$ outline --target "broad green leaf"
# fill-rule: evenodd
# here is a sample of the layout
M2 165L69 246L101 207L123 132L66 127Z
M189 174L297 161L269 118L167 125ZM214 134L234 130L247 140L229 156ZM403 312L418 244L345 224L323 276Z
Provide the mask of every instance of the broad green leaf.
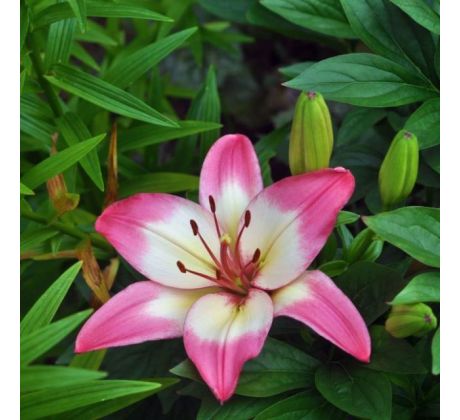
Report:
M30 334L24 335L21 338L20 344L21 352L21 365L25 365L30 363L50 349L64 338L71 332L92 313L92 309L88 309L74 314L36 330Z
M92 56L79 42L75 42L72 47L71 54L74 57L81 61L89 67L98 72L100 71L100 66Z
M370 228L382 239L401 249L415 259L427 265L434 267L439 267L440 261L440 216L439 209L435 208L421 207L405 207L393 211L381 213L377 215L362 218L366 225Z
M155 382L116 380L97 380L80 384L76 384L58 389L43 390L27 394L21 397L21 417L25 420L29 420L56 415L97 403L113 401L119 398L137 394L147 395L155 392L161 389L161 384ZM85 418L98 418L90 416Z
M67 112L57 120L58 127L66 142L70 146L76 145L91 137L91 133L78 115L71 112ZM85 156L80 159L79 162L83 169L94 183L101 191L104 191L104 183L98 154L96 149L93 149Z
M197 27L184 30L169 36L124 56L122 60L118 60L113 66L108 69L104 77L105 81L121 88L125 88L131 84L166 57L173 51L182 45L191 35L197 31Z
M289 78L293 78L297 76L303 72L303 71L312 66L312 65L316 63L312 61L306 61L308 62L303 62L297 63L284 67L278 69L279 72L283 75Z
M49 70L56 63L68 64L77 23L75 18L61 20L50 25L46 45L44 65L45 70Z
M85 0L67 0L78 22L81 32L85 32L86 28L87 20L87 1Z
M169 17L165 16L143 7L132 5L127 2L124 4L115 1L93 0L94 1L86 0L86 13L88 17L123 18L145 19L150 20L168 22L172 21ZM61 20L74 17L74 12L69 4L65 3L61 3L52 5L42 10L34 18L34 24L36 28L42 27Z
M22 367L20 372L21 388L21 393L26 393L43 389L67 387L76 384L103 378L108 374L99 371L76 368L60 366L37 365L33 366Z
M52 228L48 227L40 227L32 231L27 231L21 234L20 241L20 251L23 252L31 250L37 246L42 244L49 239L55 236L60 232Z
M415 21L430 31L440 35L440 19L438 14L428 5L426 1L422 0L389 0L397 6L407 14Z
M31 169L22 177L21 181L30 188L34 189L54 176L66 170L95 148L104 138L106 134L102 134L69 147L46 159L36 165Z
M157 125L172 127L176 127L178 124L171 120L149 106L143 101L127 92L96 77L69 66L58 65L53 67L53 72L54 76L47 76L47 79L54 85L86 100L109 111L131 118Z
M439 272L427 272L415 276L399 294L392 300L391 304L394 305L411 304L421 302L440 302L440 276Z
M140 176L128 181L124 181L120 183L119 197L121 198L141 192L152 192L173 193L185 191L194 191L198 190L199 182L199 177L194 175L179 173L158 172Z
M45 326L51 322L71 285L75 279L79 272L82 264L81 262L77 262L65 271L40 297L24 317L21 322L20 327L20 331L21 335L28 335Z
M406 282L398 271L392 269L386 266L366 261L360 261L348 267L345 273L335 279L335 282L353 302L368 325L375 321L377 318L389 309L388 302L392 300L397 293L403 288Z
M402 339L397 339L393 337L387 332L383 326L374 325L370 330L372 342L372 347L371 360L367 367L373 370L397 374L426 374L426 369L420 358L418 352L406 341Z
M330 404L315 391L309 390L288 397L268 407L257 415L253 420L293 420L297 419L310 420L345 420L347 415Z
M337 226L351 224L359 220L360 216L361 215L348 211L340 211L335 225L337 228Z
M323 60L311 66L295 78L283 84L289 87L305 91L317 91L322 93L324 97L328 99L360 106L377 107L398 106L420 101L437 95L436 90L415 77L413 73L396 63L377 55L362 53L356 53L337 56Z
M392 404L392 394L391 383L384 374L370 370L354 365L343 365L339 363L335 364L323 365L317 370L315 379L317 388L324 398L337 407L353 416L370 419L387 420L391 420Z
M246 0L235 0L230 2L226 0L198 0L199 4L205 9L211 13L223 19L240 23L247 23L245 15L249 5L249 2Z
M434 42L430 33L418 25L398 8L386 0L368 0L364 1L346 0L341 0L342 5L349 22L356 35L375 53L383 56L408 68L430 83L430 79L435 79L436 77L433 65L433 59L435 52Z
M356 36L350 26L339 1L333 0L261 0L261 4L280 16L293 23L311 30L322 33L326 35L333 35L340 38L355 38Z
M35 194L34 191L29 188L22 183L20 183L20 194L23 195L33 195Z
M423 103L409 118L406 122L404 128L405 129L413 133L417 136L419 147L421 150L429 148L439 144L440 142L440 98L433 98Z
M236 391L238 395L257 397L266 397L279 394L287 391L310 386L313 384L313 373L318 364L317 360L297 349L287 344L272 338L268 338L261 353L258 357L247 362L239 379ZM186 360L172 369L171 372L177 375L195 380L201 380L196 369L190 361Z
M351 143L354 140L356 140L368 130L370 129L387 115L386 111L381 109L367 108L356 108L347 113L340 126L337 136L337 145L342 145Z
M433 337L431 349L432 353L432 372L435 376L440 374L440 328L438 328Z
M157 144L177 139L184 138L191 135L201 133L206 131L215 130L221 127L221 124L203 121L188 121L178 121L178 127L153 127L150 125L141 125L125 130L120 130L118 135L119 147L119 151L124 151L142 148L146 146Z

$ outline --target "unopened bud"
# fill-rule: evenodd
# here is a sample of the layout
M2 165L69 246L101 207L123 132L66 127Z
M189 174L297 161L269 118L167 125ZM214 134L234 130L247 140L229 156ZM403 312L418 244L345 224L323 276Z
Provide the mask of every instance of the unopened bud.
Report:
M328 167L333 147L333 133L331 119L328 107L321 94L314 92L309 92L300 94L296 104L295 111L290 134L289 153L289 164L292 175L295 175Z
M417 178L419 161L419 148L416 136L409 132L402 130L394 138L380 168L379 175L379 185L381 201L385 209L390 209L407 198L412 191Z
M422 303L416 303L418 304L402 305L397 305L393 306L385 324L385 329L393 336L397 338L402 338L414 335L417 336L421 336L437 327L437 320L430 307Z
M382 249L383 245L383 241L377 239L375 233L368 228L366 228L359 233L353 240L349 248L346 256L346 260L351 264L357 261L374 261L380 256Z

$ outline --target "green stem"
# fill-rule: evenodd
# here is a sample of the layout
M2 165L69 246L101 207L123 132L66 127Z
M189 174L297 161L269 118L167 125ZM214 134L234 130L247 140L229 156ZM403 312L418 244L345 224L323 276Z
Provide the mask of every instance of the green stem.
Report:
M46 225L54 228L70 236L80 239L84 240L89 238L92 244L97 247L104 250L109 252L113 252L113 248L103 239L93 234L88 234L83 232L77 228L61 222L55 221L50 221L44 216L35 213L27 209L21 208L21 216L38 223Z
M35 71L37 76L38 81L44 92L49 102L49 104L56 117L59 117L63 115L63 111L58 97L55 92L52 86L46 79L44 76L44 67L43 62L40 56L40 49L36 34L30 32L30 38L31 60Z

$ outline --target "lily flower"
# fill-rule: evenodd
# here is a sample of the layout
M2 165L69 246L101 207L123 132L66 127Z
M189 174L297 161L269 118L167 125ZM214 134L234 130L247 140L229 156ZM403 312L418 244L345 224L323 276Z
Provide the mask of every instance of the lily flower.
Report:
M154 340L183 337L186 353L221 404L233 395L244 363L260 354L274 317L288 316L304 323L320 335L361 361L369 362L370 341L366 324L353 304L328 276L318 270L306 271L323 246L334 227L338 213L349 199L354 189L354 177L344 168L326 169L285 178L264 189L258 160L250 139L238 133L221 137L208 152L201 171L199 197L200 205L180 197L162 193L138 194L110 205L97 220L96 228L135 269L149 280L134 283L110 299L83 326L76 340L76 352L81 352Z

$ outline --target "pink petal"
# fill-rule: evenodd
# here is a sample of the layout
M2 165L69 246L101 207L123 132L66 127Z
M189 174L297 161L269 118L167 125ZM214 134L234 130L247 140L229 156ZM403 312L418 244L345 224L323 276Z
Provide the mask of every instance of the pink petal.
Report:
M369 362L371 347L369 334L365 322L354 305L349 299L334 283L330 278L319 270L306 272L293 282L275 292L272 296L274 307L275 316L288 316L304 323L310 327L320 335L363 362Z
M182 335L184 322L187 311L196 300L205 294L215 291L216 289L183 290L166 287L151 281L141 281L131 285L114 296L105 304L84 324L77 337L75 351L84 352L103 348L127 345L146 341L178 337Z
M259 194L247 207L252 216L249 227L244 231L240 245L240 249L244 261L249 262L252 258L256 249L259 248L261 252L260 262L261 268L254 280L254 285L267 290L273 290L285 285L304 272L322 248L334 227L339 210L347 203L354 189L354 178L350 172L342 168L326 169L286 178L272 185Z
M201 232L214 254L218 254L220 245L211 213L197 204L179 197L167 194L138 194L117 202L106 208L102 215L97 219L96 228L134 268L148 278L164 285L178 288L191 289L212 286L212 282L204 278L189 273L183 274L177 266L177 261L181 261L188 269L200 272L211 277L215 277L215 269L211 258L205 249L198 236L194 236L190 223L191 219L195 220Z
M245 298L229 293L224 292L207 295L197 301L190 310L185 321L184 334L184 343L188 355L198 369L203 379L208 385L218 400L224 402L232 396L235 390L242 367L246 361L257 356L261 351L272 322L273 314L273 307L270 297L264 292L253 288Z
M200 204L209 209L209 196L214 197L219 221L226 233L235 236L240 217L251 199L263 189L263 185L260 168L256 154L251 142L246 136L239 134L230 134L222 137L216 141L209 151L203 164L200 179Z

